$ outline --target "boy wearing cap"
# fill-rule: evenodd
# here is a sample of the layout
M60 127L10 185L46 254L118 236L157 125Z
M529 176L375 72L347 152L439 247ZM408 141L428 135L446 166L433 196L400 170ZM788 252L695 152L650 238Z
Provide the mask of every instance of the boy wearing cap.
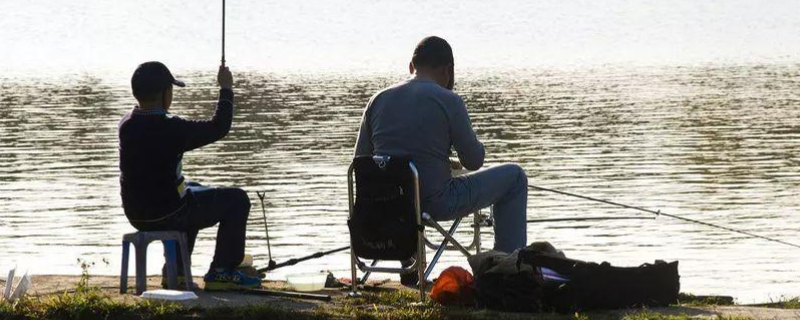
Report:
M173 86L185 87L184 83L175 79L166 66L159 62L147 62L138 66L131 79L133 94L138 103L119 123L120 184L123 207L126 215L131 224L140 231L180 230L187 233L189 250L191 254L199 230L219 224L215 254L209 270L204 279L206 290L225 290L260 287L260 278L245 275L236 269L244 257L246 225L250 207L249 197L241 188L210 188L187 182L182 173L181 164L183 153L212 143L226 136L230 129L233 115L233 105L232 76L227 67L220 66L217 77L220 88L219 97L214 115L210 120L187 120L168 114L172 101ZM179 275L183 273L180 253L178 257Z

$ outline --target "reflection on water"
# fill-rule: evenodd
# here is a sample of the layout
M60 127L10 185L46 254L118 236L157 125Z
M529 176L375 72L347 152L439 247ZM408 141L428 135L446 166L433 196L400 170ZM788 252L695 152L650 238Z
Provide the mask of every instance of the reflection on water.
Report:
M487 146L488 162L518 161L528 172L531 183L660 210L793 241L798 238L800 172L796 153L800 151L799 66L770 65L642 69L534 70L505 73L477 72L459 76L456 90L465 97L478 133ZM112 264L96 267L95 273L113 274L119 271L120 235L131 230L120 208L116 143L116 122L133 104L125 79L100 78L85 75L48 79L5 78L0 83L0 265L16 261L38 273L78 273L77 257L108 258ZM261 264L267 261L262 217L255 190L265 190L274 257L279 261L347 243L345 174L363 106L372 93L402 77L375 75L368 76L251 73L238 75L235 123L230 135L220 142L186 155L183 166L188 178L215 186L241 186L249 192L254 203L248 231L248 250ZM529 240L547 240L574 257L630 265L658 259L680 260L683 288L688 292L736 295L744 302L798 294L800 256L795 249L708 228L661 218L654 220L549 223L529 226ZM636 214L551 194L531 192L528 217L545 218ZM173 112L193 119L211 116L215 94L210 73L183 74L191 86L177 91ZM300 264L291 272L327 269L341 272L349 267L347 252ZM193 264L196 272L205 271L213 251L213 229L201 232ZM160 248L150 249L150 272L158 272ZM466 263L453 253L440 266ZM487 231L483 240L489 245L493 236ZM289 270L270 275L275 279Z

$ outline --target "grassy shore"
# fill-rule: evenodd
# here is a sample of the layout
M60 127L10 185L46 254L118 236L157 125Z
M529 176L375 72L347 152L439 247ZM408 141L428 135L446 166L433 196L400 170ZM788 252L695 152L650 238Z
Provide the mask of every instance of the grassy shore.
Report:
M732 300L725 299L680 295L680 306L667 308L605 311L564 315L553 313L531 314L507 313L468 308L445 307L430 301L423 304L418 304L416 291L404 289L399 286L392 288L383 287L364 292L359 298L347 298L343 291L333 290L326 292L334 297L332 302L310 304L306 302L269 297L252 300L253 296L231 293L226 296L210 296L202 292L197 294L208 301L228 301L224 304L182 303L172 303L140 299L128 294L119 295L115 277L92 277L92 283L86 268L82 277L58 278L45 276L37 283L66 283L68 287L59 286L56 291L36 292L13 303L0 302L0 319L168 319L288 319L292 320L319 319L357 319L428 320L460 319L471 320L504 320L527 319L554 320L686 320L698 317L737 320L766 318L775 319L795 319L800 313L788 310L789 315L777 316L782 310L731 306ZM759 306L761 307L795 309L800 309L800 299L794 298ZM755 313L725 310L718 308L740 308L747 311L758 309Z
M35 297L27 297L14 303L0 303L0 319L7 319L188 319L286 319L291 320L320 319L364 319L421 320L457 319L474 320L502 320L525 319L558 320L596 319L609 320L682 320L693 319L689 314L669 315L647 310L630 310L626 312L599 312L564 315L552 313L540 314L514 314L464 308L443 307L432 302L417 305L415 292L407 291L394 291L366 293L361 297L349 299L339 299L311 310L300 310L266 304L260 304L236 307L217 307L213 308L187 307L177 303L158 302L145 300L138 300L134 302L124 302L116 301L99 289L80 286L72 292ZM781 307L788 308L797 308L800 304L796 298L782 302ZM739 317L718 317L718 319L742 320L753 318ZM702 303L693 300L693 304Z

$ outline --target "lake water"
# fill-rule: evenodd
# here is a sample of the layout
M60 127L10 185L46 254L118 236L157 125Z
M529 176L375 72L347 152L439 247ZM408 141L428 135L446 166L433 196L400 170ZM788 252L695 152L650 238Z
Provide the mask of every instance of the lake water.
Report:
M346 172L364 104L375 91L403 78L409 53L417 39L433 32L453 42L457 61L456 91L465 98L478 134L487 147L487 164L519 162L533 184L641 206L799 243L800 137L800 76L798 2L777 1L765 6L753 1L715 2L646 2L596 1L562 5L557 2L508 2L503 5L448 1L440 4L358 1L344 7L343 2L229 1L228 59L236 74L236 109L233 130L224 140L186 155L183 168L188 178L213 186L241 186L254 200L248 230L248 250L262 266L268 261L261 209L254 191L265 191L274 259L279 261L347 244ZM0 44L2 51L0 83L0 270L17 263L37 274L78 274L78 257L98 262L92 273L118 274L121 235L132 230L120 209L116 142L116 121L134 105L127 77L138 62L154 58L167 62L190 86L176 90L173 113L191 118L210 117L215 97L213 68L218 58L218 2L168 1L157 5L130 1L29 1L10 16L11 1L0 1ZM690 293L734 295L741 303L800 295L800 256L798 249L663 217L652 220L541 223L529 225L529 240L547 240L573 257L630 266L659 259L680 261L682 290ZM528 218L637 215L637 213L552 194L530 192ZM278 279L287 273L328 269L345 278L349 255L343 252L269 275ZM201 231L193 261L195 273L201 275L210 261L215 230ZM150 252L150 272L159 272L161 250L155 245ZM439 267L467 264L456 253L446 255ZM483 234L484 246L491 246L491 231ZM427 9L442 16L421 16Z

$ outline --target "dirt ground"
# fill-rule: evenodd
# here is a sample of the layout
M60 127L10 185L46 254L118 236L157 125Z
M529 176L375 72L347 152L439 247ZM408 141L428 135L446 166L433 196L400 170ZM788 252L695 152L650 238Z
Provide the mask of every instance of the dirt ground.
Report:
M201 290L195 291L199 299L181 302L187 306L200 306L205 308L222 307L232 307L256 304L268 304L300 310L310 310L328 305L332 305L347 298L347 291L343 289L326 289L315 293L329 295L333 298L330 302L266 296L253 295L236 292L208 292ZM800 310L780 309L743 306L713 306L701 307L682 306L678 307L657 308L650 311L667 315L687 315L699 318L712 318L718 316L729 316L748 317L756 319L789 320L800 319ZM80 276L41 275L32 277L33 285L28 295L41 296L74 290ZM89 285L99 287L117 301L132 302L142 299L132 294L135 288L134 278L129 278L128 294L119 294L119 278L114 276L91 276ZM148 278L148 290L160 289L161 277L156 276ZM265 288L275 290L288 290L284 282L265 282ZM383 290L406 290L397 283L382 283L376 289ZM195 282L202 287L202 278L196 278ZM630 311L612 311L610 312L622 314Z

